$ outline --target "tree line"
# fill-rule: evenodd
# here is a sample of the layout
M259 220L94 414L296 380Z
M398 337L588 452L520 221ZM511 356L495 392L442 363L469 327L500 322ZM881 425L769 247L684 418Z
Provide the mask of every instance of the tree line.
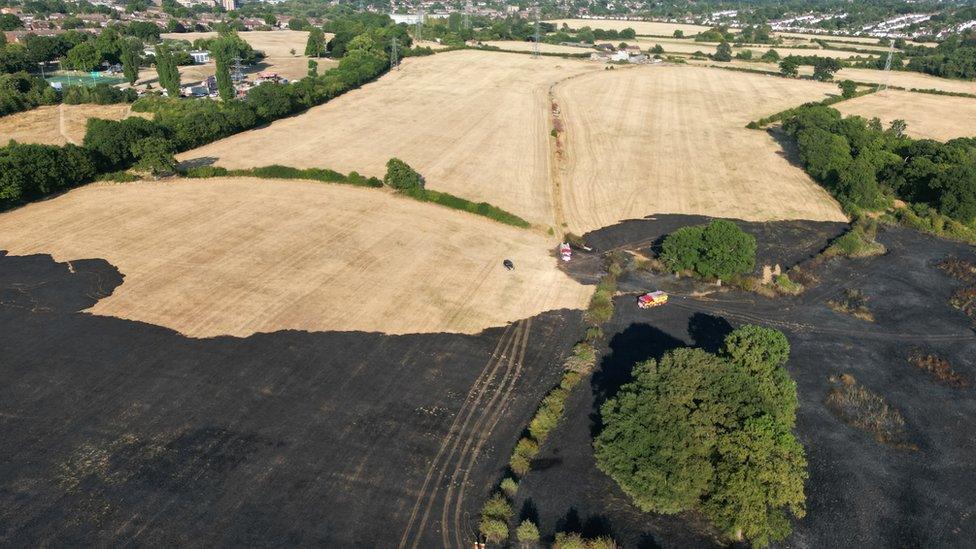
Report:
M976 221L976 138L957 138L944 143L926 139L917 140L905 136L905 121L896 120L886 129L877 118L869 120L856 116L842 117L837 110L823 106L807 106L796 109L783 123L784 130L795 139L803 165L809 174L822 184L849 209L883 209L895 198L911 203L924 204L944 216L970 226Z
M246 102L229 97L219 102L210 100L184 101L156 96L141 99L134 104L133 110L155 113L152 121L133 117L119 121L90 119L82 147L71 145L64 147L11 143L0 149L0 207L6 207L89 182L100 174L107 174L140 163L147 166L165 164L167 155L199 146L320 104L376 78L389 68L389 39L403 31L384 16L385 24L368 28L348 41L337 67L290 84L265 83L252 89ZM409 37L404 37L403 48L410 47Z

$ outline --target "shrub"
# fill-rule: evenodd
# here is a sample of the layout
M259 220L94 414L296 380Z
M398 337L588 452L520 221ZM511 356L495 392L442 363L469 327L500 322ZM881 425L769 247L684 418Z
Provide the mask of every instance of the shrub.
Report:
M887 251L884 245L876 242L869 232L860 226L856 226L843 235L834 240L822 254L826 257L835 257L860 258L881 255Z
M543 440L548 436L549 432L557 426L561 415L555 413L551 408L541 407L531 421L529 425L529 431L532 436L539 440Z
M556 533L554 542L552 545L552 549L587 549L587 543L579 533L567 533L559 532L561 533Z
M802 285L792 280L787 273L783 273L776 276L774 282L777 291L785 294L794 295L800 294L804 289Z
M842 313L850 315L856 318L870 322L874 322L874 317L867 306L868 299L861 291L854 289L845 289L843 297L836 299L832 299L827 301L828 306L833 310Z
M121 183L136 181L140 179L140 177L122 169L122 171L110 172L98 175L95 179L97 181L103 181Z
M520 523L516 530L516 536L518 541L524 544L531 544L539 541L540 537L539 531L535 523L527 519Z
M925 353L918 349L914 349L909 353L908 362L917 368L927 372L938 381L959 389L968 387L970 383L967 377L954 370L948 360L933 354Z
M570 390L580 383L581 379L582 379L581 374L575 371L566 371L563 376L560 383L560 387L566 390Z
M858 382L853 376L845 374L837 378L832 378L833 388L829 391L825 401L828 408L843 421L857 428L867 431L872 434L878 442L906 447L912 447L906 442L905 421L899 411L891 406L879 395L869 390Z
M384 184L393 188L401 192L415 192L422 191L424 187L424 181L422 176L403 161L396 158L391 158L387 163L387 171L383 180Z
M507 539L509 534L508 526L506 522L501 520L483 517L479 524L479 530L489 543L500 543Z
M229 172L225 168L214 166L201 166L187 169L183 173L184 176L192 178L203 178L227 176Z
M518 481L510 477L506 477L500 484L500 488L503 492L508 498L513 498L516 496L518 489Z
M519 454L514 454L510 457L509 466L513 473L521 477L528 473L531 468L531 459Z
M510 504L506 498L500 493L495 493L487 500L482 509L481 516L502 520L507 522L512 517L514 513Z

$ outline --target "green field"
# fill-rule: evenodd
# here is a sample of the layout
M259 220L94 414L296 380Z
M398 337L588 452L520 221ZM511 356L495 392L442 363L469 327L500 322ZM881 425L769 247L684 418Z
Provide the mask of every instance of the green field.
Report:
M99 76L93 78L91 73L80 72L76 71L57 71L44 79L50 83L60 83L64 86L75 85L80 85L92 87L96 84L108 84L113 85L125 82L125 79L119 76L105 76L100 73L95 73Z

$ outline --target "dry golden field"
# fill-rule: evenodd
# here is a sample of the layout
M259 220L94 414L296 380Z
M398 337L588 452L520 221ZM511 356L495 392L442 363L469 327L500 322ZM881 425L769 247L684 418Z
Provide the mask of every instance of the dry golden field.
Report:
M880 83L886 83L891 86L896 86L908 89L934 89L951 92L976 94L976 82L969 81L945 79L917 72L899 71L890 71L886 76L885 71L873 69L845 68L837 72L834 79L836 81L847 79L861 82ZM801 67L800 74L812 74L812 67Z
M714 42L697 42L691 39L657 38L638 37L637 39L609 41L602 40L597 43L611 43L615 45L622 41L632 45L638 45L644 50L648 50L659 44L668 53L692 54L699 51L706 54L711 54L715 53L719 44ZM757 58L770 49L775 49L782 56L793 54L806 56L829 57L845 59L857 56L866 57L872 57L866 54L860 54L838 50L803 48L802 49L771 46L747 46L731 48L734 54L750 49Z
M789 219L844 220L842 212L825 191L785 158L781 147L767 133L743 128L751 120L806 102L821 99L836 90L833 85L695 67L657 66L590 74L556 86L556 95L565 125L564 154L558 175L567 223L574 232L581 232L656 213L684 213L758 220Z
M549 240L539 233L510 227L487 219L371 189L298 181L227 178L85 186L53 199L29 205L0 215L0 248L14 255L49 253L59 262L85 258L105 258L125 275L124 283L109 297L98 302L89 312L166 326L189 336L246 335L283 329L380 331L390 333L449 332L472 333L552 309L584 307L591 291L559 271ZM517 270L507 272L501 261L512 258Z
M711 28L707 26L687 24L649 21L635 21L592 19L559 19L546 22L557 25L557 31L565 23L571 29L577 29L588 26L593 29L620 30L631 28L639 35L670 36L677 30L682 30L687 37Z
M133 114L143 116L138 113L131 113L129 104L100 105L82 104L80 105L61 105L43 106L27 111L0 117L0 144L5 144L11 139L24 143L33 143L59 145L70 143L80 144L84 138L88 118L98 118L119 120Z
M976 99L968 98L915 93L892 90L887 90L839 103L834 107L846 115L858 115L868 118L879 117L886 125L896 118L906 120L908 135L919 138L946 140L958 137L976 137Z
M278 30L274 31L261 31L239 32L238 35L256 50L263 51L268 57L286 57L291 56L290 50L295 49L297 54L302 55L305 49L308 35L307 31ZM213 38L217 36L217 32L192 32L188 33L165 33L161 35L163 39L184 40L191 42L201 38ZM328 40L332 35L327 35Z
M551 225L555 222L549 183L549 126L547 93L551 85L563 79L589 72L604 72L602 63L496 52L457 51L419 58L407 58L401 69L299 116L279 120L266 127L245 132L181 154L179 160L212 159L219 167L238 168L277 164L299 167L326 167L345 172L355 170L368 175L383 176L388 158L399 157L425 175L429 188L449 192L476 201L487 201L535 223Z

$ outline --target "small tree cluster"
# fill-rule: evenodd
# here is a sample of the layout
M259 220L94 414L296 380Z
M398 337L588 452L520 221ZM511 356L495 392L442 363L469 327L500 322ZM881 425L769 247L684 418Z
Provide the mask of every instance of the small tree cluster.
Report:
M662 246L661 259L667 268L673 272L692 271L702 277L728 280L737 275L748 273L755 267L756 240L753 236L743 231L735 224L726 220L714 220L707 225L686 227L676 230L665 239Z
M481 512L481 519L479 523L479 530L484 537L491 543L500 543L508 538L509 534L508 522L514 514L510 503L501 493L495 493L484 505Z
M788 513L801 518L805 513L804 481L807 477L804 450L793 434L797 404L796 386L783 366L789 355L789 343L779 331L748 325L729 334L719 355L696 349L677 349L660 359L637 363L633 372L634 378L600 408L604 430L593 440L598 467L614 479L641 510L669 514L697 508L731 538L747 538L760 547L785 538L791 530Z
M385 185L393 188L399 192L407 194L422 194L424 187L424 179L420 174L403 161L397 158L391 158L387 163L387 170L383 180Z

